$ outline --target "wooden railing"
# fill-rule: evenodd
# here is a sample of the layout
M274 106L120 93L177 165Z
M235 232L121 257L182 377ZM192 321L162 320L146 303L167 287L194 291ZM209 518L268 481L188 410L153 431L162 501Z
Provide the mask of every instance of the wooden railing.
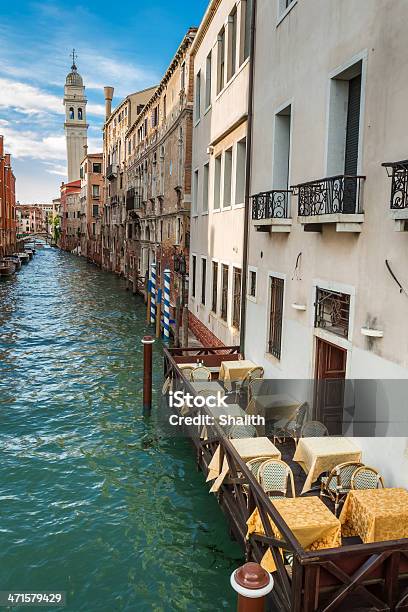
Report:
M269 547L277 569L274 573L274 587L271 596L277 609L287 612L331 612L342 606L341 610L408 610L408 539L370 544L351 545L310 552L304 551L290 529L263 490L220 426L216 422L207 427L207 437L203 439L201 426L183 426L185 432L191 439L196 451L197 463L206 475L213 454L220 446L220 466L226 456L229 467L229 472L218 492L218 499L229 519L232 532L245 550L247 560L253 559L259 563ZM239 347L196 348L164 349L164 375L172 379L173 391L180 390L196 395L196 391L178 366L179 360L193 354L203 356L204 363L214 355L223 356L223 360L237 358ZM264 535L254 533L247 539L247 520L256 508L263 525ZM284 565L282 550L293 555L293 563L290 569ZM204 407L191 409L193 414L212 414ZM282 536L278 539L274 536L269 516Z

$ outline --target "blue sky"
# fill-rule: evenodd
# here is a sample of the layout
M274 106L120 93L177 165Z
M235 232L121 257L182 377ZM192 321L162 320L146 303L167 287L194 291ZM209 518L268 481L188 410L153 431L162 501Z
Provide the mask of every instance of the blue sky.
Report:
M64 112L62 102L64 81L71 65L69 54L74 46L77 51L78 70L83 77L88 99L87 116L89 125L88 142L90 151L102 150L101 131L104 110L103 85L115 86L115 105L127 94L158 83L188 27L199 24L207 5L207 0L138 0L115 2L89 0L82 5L76 2L37 0L19 0L7 4L0 17L0 134L4 134L6 148L13 154L13 164L17 180L17 196L20 202L49 201L58 195L60 182L66 179L65 141L63 128Z

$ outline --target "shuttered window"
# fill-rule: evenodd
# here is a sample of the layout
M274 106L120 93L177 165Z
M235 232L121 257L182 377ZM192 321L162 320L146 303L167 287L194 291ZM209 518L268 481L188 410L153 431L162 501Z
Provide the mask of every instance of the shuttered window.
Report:
M213 261L212 266L212 312L217 313L218 290L218 263Z
M358 163L359 136L360 122L361 84L361 74L349 80L349 89L346 132L345 157L344 171L346 175L352 176L357 175ZM355 179L344 179L344 196L343 213L356 213L356 207L357 184Z
M222 294L221 299L221 318L227 322L228 296L228 280L229 270L228 265L222 264Z
M241 301L241 269L237 268L233 268L233 304L233 317L232 322L233 326L239 329L240 327Z
M283 279L275 277L270 277L270 314L269 337L269 352L279 360L281 356L282 327L283 319L283 305L284 283Z

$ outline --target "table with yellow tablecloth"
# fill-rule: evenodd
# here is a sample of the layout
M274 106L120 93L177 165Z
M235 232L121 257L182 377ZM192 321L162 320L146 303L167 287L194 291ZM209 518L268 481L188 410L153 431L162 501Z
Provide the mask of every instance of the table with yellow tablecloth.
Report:
M301 465L307 476L302 492L303 493L311 489L313 482L324 472L332 470L338 464L350 461L361 462L361 451L356 445L346 438L338 437L325 436L319 437L301 438L298 443L293 459Z
M364 543L368 543L408 538L408 490L401 488L353 490L348 493L340 515L342 526L343 535L348 536L358 535Z
M238 381L243 380L250 370L257 367L255 363L250 360L233 360L229 361L225 361L221 362L219 376L219 380L222 380L226 383L230 383Z
M318 497L300 497L296 498L285 498L271 501L279 513L305 551L317 550L327 548L341 547L341 523ZM266 534L257 508L247 520L248 529L247 537L253 533ZM277 571L270 548L261 560L261 566L269 572ZM271 528L275 537L281 539L281 534L270 517Z
M281 453L267 437L256 437L254 438L237 438L230 441L237 451L242 459L246 462L253 458L262 457L281 459ZM219 445L208 466L207 482L216 479L209 492L217 492L229 471L229 465L225 456L221 467L221 450Z

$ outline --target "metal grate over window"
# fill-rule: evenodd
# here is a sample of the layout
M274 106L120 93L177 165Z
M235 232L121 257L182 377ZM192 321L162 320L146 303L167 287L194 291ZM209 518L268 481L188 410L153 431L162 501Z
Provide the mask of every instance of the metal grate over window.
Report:
M347 337L349 329L350 303L350 295L324 289L317 287L316 291L315 314L315 327L322 328L335 334L340 336Z
M279 360L281 356L282 333L283 311L284 280L276 277L271 277L270 281L271 283L270 288L271 292L270 305L270 314L269 337L269 352Z

